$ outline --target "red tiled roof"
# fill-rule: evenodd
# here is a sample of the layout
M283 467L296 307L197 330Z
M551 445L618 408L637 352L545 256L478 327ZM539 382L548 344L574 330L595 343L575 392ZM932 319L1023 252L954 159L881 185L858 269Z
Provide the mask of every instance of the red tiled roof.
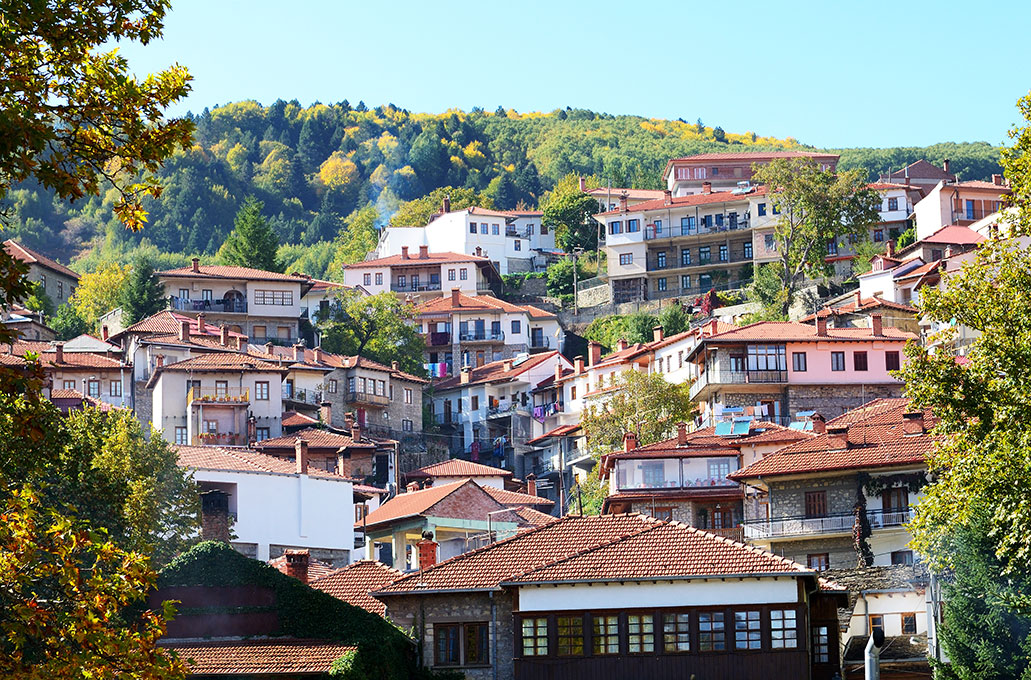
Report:
M308 564L308 579L314 579L325 576L335 571L335 568L330 564L309 555ZM283 573L288 575L286 555L284 554L276 558L269 560L268 564Z
M928 179L939 180L944 179L955 180L955 175L947 172L942 168L923 159L921 159L910 164L904 168L890 173L889 177L901 179Z
M784 158L839 158L837 154L822 152L796 151L752 151L748 152L719 152L693 155L691 156L674 158L669 162L696 161L731 160L769 159Z
M903 415L908 409L908 401L904 399L881 399L869 403L828 422L827 428L847 426L847 443L843 444L840 437L823 434L795 443L730 475L731 479L742 480L787 475L925 464L927 456L938 440L938 436L927 433L937 421L929 409L924 410L925 433L909 435L904 434Z
M766 188L761 186L754 186L747 192L743 193L732 191L723 191L706 194L699 193L682 196L671 197L672 205L667 205L664 198L646 201L628 206L627 212L619 209L607 211L597 214L600 216L634 212L639 212L662 209L730 202L747 201L749 197L762 195L766 194Z
M65 266L46 256L29 249L12 239L7 239L3 244L5 249L11 257L25 263L35 263L41 266L51 269L71 278L78 281L80 277L77 273Z
M316 362L316 349L303 349L303 362L294 362L294 348L275 345L271 346L271 354L267 350L269 345L258 345L250 344L248 353L254 356L258 356L272 361L289 360L291 368L361 368L386 372L396 378L426 384L427 380L401 370L395 370L391 367L358 355L341 355L318 349L319 360Z
M874 336L872 328L827 328L825 337L818 335L816 326L797 322L762 321L712 335L707 338L707 342L733 342L754 340L777 341L814 342L821 341L904 341L917 338L915 334L887 326L883 327L881 336Z
M509 211L500 211L473 206L465 209L472 215L477 215L491 217L506 218L514 216L513 212Z
M160 336L178 335L183 321L190 321L190 330L191 336L203 336L220 337L221 327L205 322L202 329L199 326L199 320L170 310L163 310L151 316L146 318L110 337L115 338L128 334L152 334ZM247 337L240 333L229 331L230 337Z
M297 276L238 266L210 265L199 265L199 271L195 271L192 266L156 272L155 277L180 277L210 279L268 280L303 283L308 283L309 279L304 276Z
M367 441L355 442L352 437L317 428L308 428L297 432L279 437L263 440L254 444L255 448L262 450L266 449L285 448L294 449L296 440L300 438L308 442L309 449L318 449L327 448L335 450L342 448L375 448L375 443Z
M993 182L974 180L968 180L949 185L950 187L965 188L979 190L989 190L997 192L1000 194L1007 194L1012 192L1011 187L1004 185L998 185Z
M481 487L492 497L501 504L507 506L550 506L554 505L554 501L543 497L486 486Z
M283 413L281 423L283 427L304 427L317 424L318 420L309 416L293 411L288 411Z
M217 352L208 354L203 354L171 364L166 364L160 368L164 371L181 371L186 372L209 371L215 372L224 371L244 371L285 373L286 369L274 363L246 354L231 352Z
M611 199L618 200L623 193L627 193L629 199L635 200L638 199L646 200L651 199L662 199L664 195L664 190L656 190L608 187L597 187L599 188L589 189L584 193L600 198L611 195Z
M901 190L912 190L918 188L905 184L885 182L874 182L867 184L867 188L876 191Z
M55 389L51 391L50 400L60 407L67 405L55 403L65 401L78 402L79 405L85 404L105 412L110 411L115 407L99 399L85 395L80 391L72 389Z
M369 560L360 560L326 575L318 577L309 583L310 587L320 590L348 603L381 616L386 616L386 606L380 601L371 596L371 592L382 589L404 575L400 572L377 561Z
M450 483L432 486L426 489L398 494L368 514L363 522L354 523L356 527L364 524L366 528L393 522L399 519L418 516L428 512L439 502L465 485L470 485L479 491L484 489L471 480L462 480ZM470 519L486 519L485 515L481 517L475 517ZM505 509L502 505L498 504L497 509Z
M2 353L20 357L29 352L37 353L44 367L52 367L68 369L81 368L87 368L93 370L118 370L127 368L127 365L116 359L97 353L64 351L62 361L59 365L56 361L56 350L50 342L17 342L12 345L3 345Z
M410 253L406 260L401 254L345 265L344 269L353 269L373 267L380 267L410 265L417 266L423 264L443 264L469 262L486 264L490 262L489 258L452 252L430 253L424 258L419 258L417 252L414 254Z
M503 584L566 581L601 581L627 579L647 579L726 575L812 573L800 565L757 548L748 546L695 529L634 514L595 516L570 515L496 543L463 554L401 579L381 591L384 596L423 591L476 590L495 590Z
M472 296L459 292L459 306L453 306L453 295L449 294L429 300L417 306L416 311L416 316L426 316L436 314L448 314L456 312L490 312L525 313L534 318L555 318L555 315L542 309L529 305L518 305L510 303L489 295L480 295Z
M514 509L514 512L527 524L532 527L536 527L543 526L557 520L557 518L528 506L521 506Z
M857 308L854 296L850 302L833 307L824 307L815 314L811 314L800 319L801 322L811 321L818 316L823 317L851 314L862 311L884 308L907 312L915 314L919 311L912 306L886 300L877 296L862 298Z
M405 474L407 478L414 479L445 477L512 477L512 472L498 468L462 459L451 459L429 465Z
M312 292L317 292L339 288L346 288L347 286L342 283L322 280L312 279L312 285L309 291Z
M529 444L533 444L545 441L547 439L554 437L566 436L580 429L580 423L575 424L559 426L542 435L529 440L525 443Z
M749 431L747 435L730 436L715 435L715 427L705 428L688 433L684 446L677 445L677 437L671 438L639 447L628 452L617 451L607 455L606 459L628 459L652 457L697 457L739 455L740 447L758 443L791 442L809 438L811 434L789 428L770 422L753 420L749 424Z
M288 475L296 474L296 461L269 455L249 449L231 449L209 446L194 446L176 445L179 467L196 469ZM348 478L338 474L309 466L308 473L311 476L340 481L353 481Z
M436 390L444 390L484 383L492 383L505 382L513 379L532 368L556 356L563 360L557 351L551 351L531 356L524 361L506 370L505 363L512 360L501 360L489 363L471 369L468 383L463 383L459 374L436 384Z
M355 651L357 647L329 641L282 638L254 640L232 640L201 642L161 641L161 646L175 651L180 659L186 660L190 676L224 675L241 676L261 675L288 676L299 674L328 673L334 661L349 652Z
M943 262L939 260L922 265L896 277L899 281L913 278L920 278L936 270Z
M918 244L929 243L959 245L972 245L980 243L986 240L984 236L965 226L955 225L949 225L941 228L918 242Z

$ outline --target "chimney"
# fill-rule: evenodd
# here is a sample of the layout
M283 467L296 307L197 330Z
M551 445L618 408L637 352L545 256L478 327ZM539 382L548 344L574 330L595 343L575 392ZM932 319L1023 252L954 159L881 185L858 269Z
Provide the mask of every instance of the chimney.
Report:
M619 204L621 212L628 212L628 196L627 192L622 192L619 198Z
M156 362L156 367L161 368L159 367L163 367L164 363L164 355L160 354L159 354L155 356Z
M507 372L511 371L513 366L513 359L507 359L503 361L503 371Z
M618 351L626 350L628 346L628 341L624 338L620 338L617 342L617 347Z
M322 351L320 347L313 348L313 359L314 363L319 364L323 363L323 355Z
M479 246L477 246L474 252L475 256L480 257L482 256L482 248Z
M708 332L709 336L714 335L718 332L718 319L712 319L708 325L709 327Z
M702 184L702 194L712 194L712 187L711 182L705 180Z
M471 374L471 368L468 366L462 366L460 374L460 384L468 384L470 380Z
M433 539L433 533L430 531L424 531L422 540L417 542L418 566L420 570L434 566L437 561L437 551L438 545Z
M304 362L304 350L305 348L303 344L298 343L293 346L293 360L296 362Z
M672 204L672 195L671 190L667 189L668 190L664 190L664 205L668 206Z
M229 522L229 495L223 491L215 489L201 493L201 540L215 541L228 543L230 539Z
M629 452L635 450L637 447L637 437L636 433L632 432L626 432L623 437L624 452Z
M955 253L953 246L950 244L945 247L944 253L944 258L947 259L951 258Z
M449 213L451 210L451 206L450 195L445 195L442 202L442 213Z
M1004 186L1003 174L992 174L992 181L994 185L1000 186Z
M428 259L429 254L428 251L428 245L420 245L418 259Z
M188 342L190 338L190 320L183 320L180 324L179 340L183 342Z
M594 366L600 362L601 356L601 344L595 341L590 341L588 346L589 352L589 359L588 366Z
M194 257L196 258L192 258L192 271L195 273L199 273L199 258Z
M827 317L818 316L816 320L817 334L819 336L827 336Z
M295 441L295 451L296 473L299 474L308 474L308 445L307 441L299 437Z
M687 442L687 426L685 422L681 422L677 424L677 446L680 447L685 446Z
M527 488L527 494L533 496L537 496L536 481L536 476L532 473L526 476Z
M227 326L223 325L220 328L220 344L225 347L229 347L229 330Z
M332 427L332 412L331 403L327 401L320 402L320 417L323 423L328 427Z
M286 567L286 574L297 579L303 583L308 584L308 576L310 556L309 550L305 549L301 550L292 550L288 549L285 551Z
M812 431L816 434L822 434L826 433L826 421L823 415L815 412L810 419L812 423Z
M272 356L274 348L274 344L270 342L267 342L264 347L265 349L265 353Z
M950 173L950 161L948 158L944 159L942 167L943 167L944 172L949 173Z
M843 450L848 448L848 426L838 425L836 426L826 427L826 434L828 437L828 445L831 450Z
M401 257L404 261L405 260L409 259L409 250L408 246L402 246L401 249Z
M451 295L451 303L452 307L461 307L460 296L460 289L456 287L457 288L452 288Z
M662 325L657 325L653 327L653 341L658 342L664 339L664 333Z
M586 193L587 189L586 184L586 178L580 175L579 180L579 189L581 193Z
M883 336L882 318L882 314L876 313L871 315L871 319L872 335L878 337Z
M563 366L561 361L557 361L555 365L555 370L554 377L556 382L560 380L562 375L563 370Z
M362 419L358 419L356 418L350 430L350 434L351 438L354 442L361 442L363 436L362 425Z
M109 335L109 329L106 324L102 325L101 332L101 336L103 341L108 341Z
M354 416L352 412L347 412L344 414L345 424L345 429L349 432L353 432L354 422Z
M577 375L582 374L584 370L584 358L581 356L579 356L574 358L574 374Z
M197 322L198 334L202 335L206 333L206 325L205 316L203 312L199 312L197 318Z
M905 435L917 435L924 434L925 428L924 414L922 410L920 411L911 411L903 413L903 431Z
M410 481L406 486L406 491L410 493L419 491L420 489L419 483L416 481Z
M62 342L54 343L55 351L55 364L63 364L63 351L64 343Z
M235 337L235 345L236 349L242 351L246 351L249 338L245 335L239 335Z
M895 254L895 249L896 243L894 239L887 241L886 246L886 250L885 255L890 258L893 258Z
M854 303L857 311L862 305L862 301L861 292L858 288L855 292L855 301Z

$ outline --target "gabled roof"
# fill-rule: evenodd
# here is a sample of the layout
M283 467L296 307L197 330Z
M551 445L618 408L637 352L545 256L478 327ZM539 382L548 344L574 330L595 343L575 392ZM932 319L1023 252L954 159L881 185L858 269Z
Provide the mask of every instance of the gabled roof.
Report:
M982 235L965 226L955 225L944 226L925 238L913 244L915 246L926 243L953 245L974 245L985 241L987 239Z
M508 506L550 506L554 505L554 501L543 497L487 486L483 486L483 490L487 492L490 496L503 505Z
M525 313L532 318L555 318L555 314L531 305L519 305L507 302L490 295L477 295L473 296L458 292L458 305L454 304L454 293L431 299L418 305L415 311L417 316L440 314L449 314L457 312L520 313Z
M258 450L287 448L293 450L297 439L301 439L307 442L309 449L330 449L334 451L344 448L375 448L376 444L370 441L355 442L352 437L317 428L309 428L280 437L263 440L254 445Z
M941 437L928 433L937 421L930 409L923 410L924 433L905 434L903 414L909 411L907 399L892 398L875 400L825 423L828 429L848 426L846 438L824 433L792 444L730 475L731 478L739 481L777 476L921 465L926 464L927 456Z
M175 445L179 467L205 470L239 472L282 475L293 475L297 474L295 461L264 454L250 449L232 449L210 446L195 446ZM345 482L354 481L341 475L309 466L308 471L309 476Z
M295 361L295 348L275 345L260 345L250 344L247 351L250 355L277 362L285 360L291 362L287 365L292 369L312 368L310 369L359 368L386 372L395 378L425 384L430 381L409 373L358 355L341 355L325 351L320 348L314 349L303 349L303 361Z
M226 351L199 355L185 360L162 366L155 371L196 372L201 371L210 372L241 371L286 373L285 369L274 363L256 357L252 355Z
M671 204L665 204L665 198L646 201L633 205L629 205L626 211L618 209L602 212L595 216L603 216L692 206L741 201L747 202L750 197L760 196L766 194L766 188L762 186L752 186L746 192L732 191L720 191L706 194L702 193L671 197Z
M585 193L600 199L608 196L617 201L625 192L630 200L639 200L662 199L664 195L664 190L655 190L611 187L599 187L592 189L588 189Z
M410 479L417 479L443 477L512 477L512 472L498 468L462 459L450 459L441 462L428 465L408 473L404 476Z
M471 480L460 480L449 484L435 485L425 489L398 494L368 514L363 522L354 525L369 528L380 525L389 524L398 520L428 514L440 502L463 487L469 486L479 492L484 493L483 488ZM505 508L498 502L496 509L500 510ZM482 517L476 516L475 519L487 519L484 512Z
M890 173L887 177L894 179L928 179L938 181L943 180L956 180L956 175L947 172L942 168L923 159L921 159L910 164L904 168Z
M813 437L811 433L782 426L771 422L753 420L748 423L747 433L736 435L717 435L715 426L704 428L686 434L685 445L678 445L678 438L674 437L635 448L630 451L616 451L605 456L605 462L612 460L660 457L706 457L739 455L741 446L749 446L757 444L782 443L786 444Z
M979 190L985 190L998 193L999 195L1012 193L1012 189L1008 186L1004 184L1002 185L992 182L977 180L967 180L948 185L952 187Z
M896 341L903 342L910 339L917 339L915 334L892 327L886 326L882 328L882 335L874 336L872 328L826 328L826 335L818 335L818 330L815 325L793 322L762 321L711 335L705 339L708 343L752 341L756 340L767 341L821 342L828 341Z
M130 334L166 336L177 335L181 329L183 320L189 322L191 338L196 335L220 338L221 327L205 322L201 327L199 318L195 318L165 309L134 324L111 336L115 338ZM242 334L228 330L230 337L247 337Z
M7 239L3 244L5 249L11 257L25 263L34 263L57 272L78 281L80 277L77 273L65 266L46 256L27 248L13 239Z
M436 390L445 390L485 383L495 383L506 382L514 379L536 366L556 356L562 361L565 361L557 351L553 351L532 355L520 363L516 364L511 360L501 360L489 363L482 366L471 368L468 382L463 384L461 374L437 383ZM511 368L506 368L507 363L512 363Z
M107 356L102 353L80 352L62 352L62 362L56 362L56 349L50 342L17 342L12 345L3 345L0 352L21 357L27 352L37 353L44 367L64 369L117 370L126 369L128 366L117 359Z
M580 431L581 427L579 423L557 427L544 434L529 440L525 443L530 444L534 444L541 443L551 438L568 436L576 432Z
M757 548L748 546L689 527L634 514L595 516L569 515L512 537L463 554L401 579L381 591L379 595L450 591L495 590L506 584L573 582L599 582L621 580L651 580L708 576L753 575L808 575L814 573L800 565Z
M199 641L160 641L160 646L176 651L180 659L184 660L191 676L292 676L302 674L327 674L331 669L334 661L348 653L358 650L357 646L322 640L279 638L270 639Z
M381 589L403 576L402 572L372 560L361 560L308 582L311 587L329 594L339 599L381 616L386 616L386 606L380 601L371 596L370 593Z
M293 411L287 411L282 414L281 424L284 428L289 427L308 427L313 425L317 425L319 421L316 419L301 413Z
M847 315L884 308L915 314L919 313L915 307L891 301L875 296L862 298L858 305L854 297L849 302L833 307L824 307L814 314L807 315L799 320L803 322L809 322L818 317L825 317Z
M455 263L468 263L490 265L489 258L452 252L440 252L438 253L428 253L425 258L421 258L416 254L411 254L406 258L400 254L344 265L344 269L354 269L380 267L399 266L437 265Z
M524 522L530 526L535 527L543 526L557 520L557 518L528 506L520 506L513 510Z
M839 155L819 152L793 151L757 151L751 152L716 153L698 154L692 156L673 158L668 161L662 175L663 180L667 179L674 164L680 162L740 161L762 162L780 158L793 158L832 159L837 162Z
M246 280L296 282L306 284L311 280L304 276L297 276L245 267L237 266L211 265L198 265L197 271L191 266L155 272L155 276L160 277Z
M102 411L111 411L115 407L99 399L84 394L78 390L72 389L53 389L50 395L50 401L63 411L67 409L86 406L96 408Z

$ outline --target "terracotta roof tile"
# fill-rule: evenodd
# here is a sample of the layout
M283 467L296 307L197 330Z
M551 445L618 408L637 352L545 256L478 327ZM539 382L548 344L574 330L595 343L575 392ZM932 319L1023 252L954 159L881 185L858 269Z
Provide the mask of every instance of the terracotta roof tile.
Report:
M308 568L308 575L309 579L314 579L325 576L335 571L335 568L330 564L317 559L309 555ZM288 575L286 553L276 558L269 560L268 564L283 573Z
M822 152L794 151L755 151L751 152L722 152L710 153L674 158L669 162L692 161L739 160L790 158L839 158L837 154Z
M231 352L217 352L213 353L200 355L161 367L161 371L181 371L185 372L208 371L216 372L221 371L284 372L286 370L277 364L246 354Z
M99 399L85 395L80 391L72 389L55 389L51 391L50 400L55 403L58 407L75 406L56 402L78 402L78 405L86 404L88 406L93 407L105 412L110 411L115 407Z
M732 202L747 202L750 197L763 195L767 192L764 186L752 186L748 192L742 193L731 191L722 191L705 194L700 193L671 197L672 205L666 205L664 197L656 200L651 200L628 206L626 211L619 209L602 212L597 215L614 215L680 207Z
M882 336L874 336L871 328L828 328L825 336L818 335L816 325L793 322L763 321L717 333L707 338L707 342L733 342L754 340L777 341L813 342L834 341L904 341L918 338L915 334L887 326L883 327Z
M199 328L199 319L174 312L170 310L163 310L142 320L111 336L115 338L130 334L138 334L142 335L153 334L162 336L173 335L178 335L183 321L189 321L191 325L190 330L191 336L196 335L211 336L216 338L220 337L221 327L205 322L203 328ZM230 337L246 337L242 334L230 331Z
M941 228L930 235L920 240L917 244L928 243L960 245L973 245L983 242L987 239L982 235L965 226L955 225L949 225Z
M293 411L288 411L283 413L281 423L283 427L305 427L315 425L319 422L318 420L309 416Z
M197 469L287 475L296 475L296 461L269 455L249 449L232 449L210 446L194 446L176 445L176 449L179 467ZM340 481L352 482L348 477L309 466L309 476Z
M507 302L489 295L481 295L471 296L460 292L458 296L459 306L453 306L453 295L449 294L429 300L417 306L416 311L416 316L429 316L437 314L449 314L457 312L488 312L525 313L534 318L555 318L554 314L530 305L519 305Z
M304 276L297 276L238 266L210 265L199 265L199 271L194 271L192 266L155 272L156 277L179 277L211 279L271 280L302 283L306 283L310 280Z
M64 351L62 361L59 365L56 361L56 351L52 343L36 342L17 342L12 345L3 345L1 353L21 357L28 352L37 353L44 367L65 368L87 368L95 370L120 370L128 367L119 360L99 353Z
M414 479L441 477L512 477L512 472L498 468L462 459L451 459L429 465L405 474L407 478Z
M317 428L308 428L303 430L279 437L262 440L254 445L258 450L284 448L294 449L295 443L298 438L307 441L309 449L320 448L329 448L335 450L342 448L375 448L376 444L370 441L355 442L352 437Z
M387 372L396 378L426 384L427 380L417 376L358 355L341 355L322 350L308 349L303 349L303 362L294 362L294 347L273 345L269 354L267 345L260 345L250 344L247 353L273 361L288 360L291 368L305 367L320 368L352 368L356 367Z
M7 239L3 244L5 249L11 257L25 263L35 263L58 272L75 280L78 281L80 277L77 273L56 261L46 256L27 248L13 239Z
M551 430L544 434L529 440L525 443L530 444L540 443L550 438L555 437L566 436L571 434L580 430L580 423L560 426Z
M800 319L801 322L808 322L818 317L839 316L883 308L917 314L918 310L914 307L900 303L890 301L874 296L862 298L858 307L854 299L846 303L833 307L824 307L815 314L808 315Z
M446 390L478 384L504 382L514 379L523 373L547 360L557 356L561 357L557 351L551 351L530 356L524 361L506 370L505 363L512 360L501 360L489 363L471 369L468 384L462 383L460 374L437 383L436 390Z
M951 187L986 190L997 191L1000 195L1012 193L1012 189L1008 186L1004 185L998 185L992 182L977 180L968 180L949 185Z
M381 616L386 616L386 606L380 601L371 596L371 592L380 590L400 578L404 574L377 561L369 560L360 560L326 575L318 577L309 583L310 587L320 590L348 603Z
M554 501L543 497L504 489L500 489L488 486L484 486L483 488L490 496L503 505L508 506L550 506L554 505Z
M388 524L399 519L418 516L430 511L435 505L463 486L470 485L480 491L484 489L471 480L461 480L451 483L432 486L426 489L398 494L368 514L363 523L356 523L355 526L373 527L377 525ZM487 518L476 516L468 519L483 519ZM498 504L497 509L503 509L504 505Z
M358 649L354 646L328 641L279 638L256 640L233 640L202 642L161 641L161 646L175 651L180 658L186 661L191 676L217 675L238 676L265 675L284 676L298 674L328 673L334 661L347 653Z
M627 194L629 199L634 200L639 200L662 199L664 195L664 190L656 190L610 187L600 187L592 189L588 189L585 193L600 199L607 196L611 196L611 199L617 201L623 193Z
M557 520L557 518L528 506L522 506L514 509L514 511L524 522L530 526L535 527L543 526Z
M426 258L418 258L418 254L412 254L406 259L401 255L393 255L381 258L345 265L344 269L354 269L376 267L401 266L417 266L423 264L443 264L468 262L466 263L490 264L489 258L452 252L441 252L439 253L428 253Z
M944 179L955 180L955 175L947 172L939 166L930 163L923 158L910 164L904 168L890 173L889 177L895 179L928 179L939 180Z
M684 446L677 445L678 439L674 437L639 447L630 451L616 451L605 456L606 468L610 467L607 462L614 460L659 457L701 457L739 455L740 447L763 443L792 442L812 438L811 434L769 422L752 420L749 424L749 431L747 435L731 436L716 435L714 426L688 433Z

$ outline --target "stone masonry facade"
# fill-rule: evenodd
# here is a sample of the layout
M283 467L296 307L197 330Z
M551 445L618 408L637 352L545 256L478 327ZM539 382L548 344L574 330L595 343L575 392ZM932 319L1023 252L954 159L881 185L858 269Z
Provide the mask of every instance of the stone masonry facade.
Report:
M787 404L789 413L794 414L800 411L814 411L829 419L839 416L872 400L880 398L893 398L901 396L902 383L893 384L857 385L838 384L832 385L790 385L787 391Z
M827 553L829 569L844 569L855 568L858 563L858 556L854 548L852 538L848 536L793 541L777 542L773 543L770 549L776 554L806 566L809 555Z
M835 477L769 483L770 493L770 514L773 519L788 517L801 517L805 515L805 493L812 491L827 491L827 514L852 513L857 497L857 482L855 476L851 476Z

